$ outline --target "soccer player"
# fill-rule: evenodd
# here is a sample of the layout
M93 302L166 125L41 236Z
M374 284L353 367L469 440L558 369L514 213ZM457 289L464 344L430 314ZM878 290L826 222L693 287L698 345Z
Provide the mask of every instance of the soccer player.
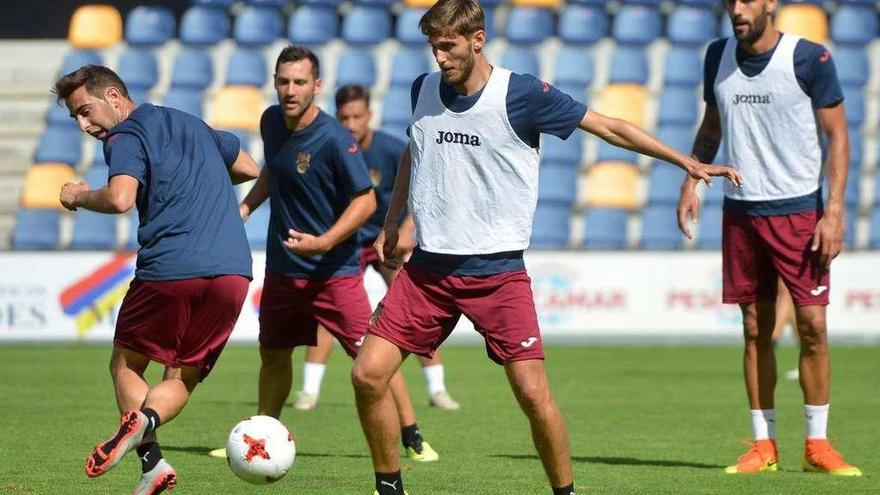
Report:
M356 233L377 207L375 195L360 148L350 132L316 106L314 99L321 87L319 61L312 51L302 47L287 46L277 58L274 80L279 103L268 108L260 120L266 162L254 186L241 203L240 213L243 220L268 198L271 212L266 255L266 273L259 313L261 366L259 380L258 413L278 418L291 387L292 373L291 354L296 346L315 346L318 325L325 327L352 358L357 354L370 319L371 309L359 265L360 249ZM399 405L399 422L407 455L416 461L435 461L439 456L421 436L402 374L396 373L388 397Z
M362 86L354 84L341 87L335 95L338 121L351 132L363 152L377 197L377 208L358 233L361 247L360 266L363 272L370 265L381 275L387 287L397 274L397 270L392 270L379 263L374 243L382 227L392 191L399 161L406 148L406 142L380 130L373 130L368 126L372 115L370 108L370 92ZM303 389L298 395L293 407L304 410L315 409L327 360L332 350L332 337L320 327L317 346L309 348L303 370ZM457 410L460 406L446 390L443 365L438 352L433 358L419 357L428 390L429 405L444 410ZM411 215L405 215L399 230L400 245L404 256L408 257L414 246L414 226Z
M539 134L548 133L565 139L578 127L615 144L679 165L695 178L710 181L710 175L725 175L738 182L735 170L703 164L676 152L630 123L597 114L541 80L489 65L484 52L486 40L484 11L475 0L439 0L419 20L441 71L416 78L412 90L414 112L410 129L410 153L403 154L383 230L375 243L381 260L394 269L401 264L398 220L408 200L416 227L417 246L374 314L366 339L351 371L360 418L373 458L377 495L404 494L396 449L395 413L387 394L389 380L409 353L430 357L464 313L484 337L489 357L503 366L514 394L530 422L533 439L554 494L571 495L574 489L567 435L561 413L549 391L539 327L523 253L529 242L537 194Z
M774 397L777 373L773 341L778 276L786 283L796 307L797 330L800 338L800 382L805 403L806 437L803 470L858 477L862 471L846 462L826 439L830 382L826 316L830 284L829 267L841 250L844 227L844 196L848 170L849 146L842 94L831 55L823 46L780 32L771 24L775 0L729 1L725 5L736 36L712 42L706 53L704 86L705 114L694 143L694 156L703 161L712 161L724 136L726 158L743 175L743 188L725 190L722 244L723 303L739 304L743 316L745 381L755 441L749 450L725 471L732 474L777 470ZM699 207L694 181L688 178L682 186L677 219L683 232L690 237L688 221L696 219ZM827 205L822 205L823 153L820 141L822 133L827 139L829 190Z
M157 494L176 485L177 473L162 456L155 429L178 416L198 383L210 373L236 323L252 277L252 260L232 185L256 178L258 170L253 160L241 150L239 140L231 133L214 130L196 117L173 109L146 104L135 107L122 80L109 68L87 65L57 80L53 92L63 100L83 131L104 142L104 154L109 167L109 185L93 191L86 183L64 184L59 201L69 210L81 208L108 214L123 214L136 205L139 215L137 268L117 318L110 368L121 418L120 427L109 439L96 445L84 466L88 477L98 477L114 467L130 451L136 448L142 464L142 475L134 494ZM151 360L165 365L163 380L151 387L142 376Z

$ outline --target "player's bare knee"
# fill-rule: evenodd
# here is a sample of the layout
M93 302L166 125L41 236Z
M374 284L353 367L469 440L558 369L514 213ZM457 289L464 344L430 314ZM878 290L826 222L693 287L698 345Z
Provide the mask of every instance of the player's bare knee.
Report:
M356 391L361 394L378 395L382 395L387 387L388 380L384 378L380 372L362 361L356 361L352 368L351 375L352 383Z

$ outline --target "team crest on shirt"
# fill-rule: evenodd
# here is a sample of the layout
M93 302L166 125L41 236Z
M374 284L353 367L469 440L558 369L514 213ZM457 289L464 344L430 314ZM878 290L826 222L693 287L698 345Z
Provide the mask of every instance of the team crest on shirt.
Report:
M368 171L369 176L374 187L378 187L381 183L382 177L381 171L378 169L369 168Z
M308 170L310 166L310 153L300 152L298 155L296 163L296 169L299 174L305 174Z

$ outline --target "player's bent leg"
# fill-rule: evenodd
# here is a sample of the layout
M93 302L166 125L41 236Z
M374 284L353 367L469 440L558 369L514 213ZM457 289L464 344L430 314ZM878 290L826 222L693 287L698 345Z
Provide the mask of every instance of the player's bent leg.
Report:
M156 495L174 488L177 482L177 474L173 467L163 458L152 469L142 474L138 484L133 491L133 495Z
M157 414L163 424L168 423L180 413L186 404L192 392L200 381L202 370L195 367L166 367L162 381L150 389L144 401L144 409L151 409Z
M147 430L149 422L145 414L135 409L122 414L119 427L111 437L95 446L86 461L85 470L88 477L97 477L104 474L118 464L121 459L129 452L137 447L141 442Z
M110 362L110 372L113 380L117 403L120 413L131 410L135 410L140 408L149 390L149 385L142 376L150 363L149 358L137 352L118 346L114 346Z
M396 406L401 427L401 436L404 449L407 457L418 462L430 462L439 460L439 455L423 438L418 426L414 410L404 377L398 369L392 377L389 383L389 387Z
M505 368L510 385L520 406L529 419L534 443L552 487L563 487L573 483L569 444L563 416L551 394L543 360L534 360L514 361L505 363Z
M292 383L292 363L291 358L292 348L271 349L261 346L260 348L261 366L259 376L258 405L258 414L271 416L275 418L280 418L283 406L289 395Z

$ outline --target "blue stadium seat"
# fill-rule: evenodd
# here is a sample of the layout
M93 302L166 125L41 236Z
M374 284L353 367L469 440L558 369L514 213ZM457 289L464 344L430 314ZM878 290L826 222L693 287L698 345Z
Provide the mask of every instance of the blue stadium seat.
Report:
M541 77L540 67L536 53L531 49L527 47L523 47L511 46L503 53L501 61L502 66L516 73L529 74L539 78Z
M59 162L74 166L78 164L81 158L81 147L82 143L81 132L78 127L62 126L51 126L46 128L40 138L37 148L35 158L35 162Z
M70 249L83 250L110 250L115 249L117 242L116 224L118 218L114 215L104 214L81 209L74 214L74 223Z
M354 5L375 6L385 8L389 8L396 3L396 0L354 0Z
M390 82L391 86L404 86L410 88L415 78L422 74L429 72L430 68L428 57L423 47L402 48L395 52L391 67Z
M536 248L566 248L570 242L570 230L571 204L565 203L539 201L535 212L530 246Z
M642 225L640 247L646 249L676 249L682 247L684 237L678 228L676 208L675 204L667 205L652 205L644 209L642 213Z
M709 188L704 186L699 186L703 191L703 197L702 201L704 206L722 207L725 197L724 192L724 188L723 184L715 181L713 181L713 187Z
M627 244L627 222L630 214L625 210L613 208L590 208L584 215L585 224L584 237L584 247L591 249L624 249Z
M213 78L213 63L209 53L200 49L192 48L181 50L176 56L172 70L171 83L171 88L188 88L202 90L211 85Z
M830 26L831 39L839 45L848 44L865 46L880 34L880 29L876 9L868 6L849 6L843 5L832 16Z
M872 212L870 220L869 241L869 248L876 249L880 248L880 206L875 206ZM880 184L880 180L876 183ZM851 226L849 230L853 230Z
M486 2L481 2L483 6L484 10L485 22L485 27L487 38L491 40L495 39L496 35L496 9L493 7L488 7Z
M667 55L664 70L664 84L668 86L683 86L693 88L702 83L703 76L702 69L702 61L700 50L696 48L681 46L672 46Z
M855 236L857 228L858 215L856 209L857 208L848 208L845 214L846 229L844 235L844 245L848 247L856 247L856 240Z
M662 23L660 12L656 9L638 5L624 5L614 19L612 26L612 35L619 43L641 45L650 43L662 35Z
M860 127L865 121L865 103L864 92L861 87L849 86L843 86L844 101L847 124L850 126Z
M553 12L548 9L525 7L513 7L509 13L506 30L506 37L509 42L515 44L537 44L554 35L554 25Z
M658 127L656 135L659 139L676 150L683 154L690 155L693 147L693 143L695 135L692 125L664 125Z
M559 36L566 45L574 44L581 45L594 43L608 35L609 23L607 15L602 8L591 7L580 5L570 5L562 13L559 20Z
M383 7L363 6L355 6L342 20L342 38L348 43L354 45L370 45L382 42L392 36L392 20L389 10Z
M59 73L61 75L66 75L86 65L103 65L103 61L101 56L98 52L89 50L75 50L65 54Z
M18 250L53 250L58 248L60 243L59 225L60 215L60 210L30 209L22 208L17 211L16 221L11 240L12 248Z
M703 202L700 218L697 228L697 246L702 249L720 249L721 245L722 229L722 208L720 204L711 204ZM717 186L712 189L720 189Z
M46 122L49 126L66 127L79 130L79 127L77 121L70 117L70 113L69 110L63 101L59 104L53 96L49 102L49 106L46 117Z
M658 8L664 0L623 0L623 3L627 5L638 5L651 7Z
M863 137L858 128L848 128L848 134L850 145L850 169L852 174L852 170L861 170L864 154L864 142Z
M165 95L163 105L172 108L185 112L203 119L203 99L202 92L199 88L177 87L172 87Z
M190 0L191 5L198 5L222 9L227 9L231 7L237 0Z
M587 87L583 85L574 83L560 83L554 85L557 89L570 96L576 101L587 104Z
M96 189L104 186L108 184L109 169L106 165L106 163L95 165L93 160L93 165L90 166L83 175L83 180L89 185L91 189ZM101 159L103 163L103 150L101 150Z
M576 164L553 163L542 163L539 169L538 194L539 201L550 201L568 204L573 204L576 198L577 180L579 169Z
M604 8L608 2L605 0L569 0L568 4L573 5L580 5L587 6Z
M582 87L588 86L593 82L594 74L594 62L592 52L579 46L571 46L565 45L560 48L556 58L554 84L575 85Z
M224 10L203 6L193 6L183 14L180 26L180 40L185 45L208 46L214 45L230 36L230 20Z
M408 142L410 138L407 134L408 124L389 124L391 123L382 125L381 129L386 132L393 135L406 142Z
M381 121L383 126L394 125L401 125L406 126L410 124L412 113L412 105L410 88L406 86L392 86L386 93L383 99Z
M649 77L649 66L645 51L642 47L636 46L618 45L615 50L611 60L610 75L609 83L628 83L645 84Z
M267 84L268 74L268 69L266 59L261 48L236 48L230 56L225 81L225 85L248 85L260 88Z
M252 212L245 224L245 229L247 238L251 247L255 249L265 249L270 219L270 211L269 202L265 201L262 205Z
M239 140L239 145L240 149L246 152L250 153L251 143L251 136L250 132L238 129L222 129L226 132L229 132L235 135Z
M130 251L137 251L139 248L138 238L139 220L138 212L134 208L127 216L128 222L128 231L124 245L124 249Z
M154 86L158 80L158 65L155 55L148 49L129 49L120 56L118 67L118 73L129 89L137 89L148 90Z
M579 165L582 160L582 155L583 139L582 134L576 132L566 140L563 140L551 135L542 135L540 152L542 163L564 164L570 166L574 166Z
M718 17L709 9L690 6L679 6L673 11L668 20L666 34L669 39L673 44L690 45L702 45L715 38L718 28Z
M598 148L596 160L597 162L610 161L618 161L632 163L637 163L639 155L635 152L627 149L615 146L603 140L598 140Z
M344 0L300 0L298 3L302 5L311 6L315 6L325 8L329 8L334 9L340 5Z
M125 40L131 46L138 46L149 47L161 45L175 36L176 32L176 23L173 13L165 7L153 6L138 6L131 10L125 19Z
M703 7L714 8L718 6L718 0L679 0L675 3L682 5L690 5L699 7Z
M660 98L658 117L658 125L664 125L668 124L677 125L691 126L696 123L698 116L698 97L697 93L693 88L673 86L665 88Z
M719 29L719 37L724 38L730 37L734 35L733 30L732 23L727 16L722 16L721 20L719 23L720 28Z
M371 52L367 49L362 49L349 47L343 51L339 57L336 72L336 87L338 88L346 84L359 84L368 88L372 87L376 79L376 65L375 60Z
M835 49L833 56L834 62L837 69L839 81L843 85L861 87L868 83L870 76L870 68L865 47L842 46Z
M679 197L680 188L685 178L685 172L676 166L671 165L661 161L654 161L649 173L648 188L648 205L677 205Z
M403 11L397 20L395 30L398 41L405 45L417 45L420 47L424 47L427 40L427 36L423 35L419 27L419 21L427 9L415 8L408 8Z
M97 141L93 144L94 148L92 157L92 161L87 172L89 173L93 170L99 170L103 168L104 172L104 177L103 179L106 184L107 176L106 178L107 165L104 154L103 147L103 141Z
M338 19L335 10L326 6L314 6L307 5L298 7L291 15L288 26L288 38L295 44L310 46L317 46L322 45L336 38L339 33Z
M245 0L245 5L253 6L271 8L278 10L286 6L291 1L287 0Z
M237 15L234 22L233 35L237 43L244 46L264 46L272 43L284 35L284 22L278 10L270 6L248 6Z
M151 102L149 95L149 91L143 88L136 88L129 88L129 98L137 105L142 103L146 103Z

